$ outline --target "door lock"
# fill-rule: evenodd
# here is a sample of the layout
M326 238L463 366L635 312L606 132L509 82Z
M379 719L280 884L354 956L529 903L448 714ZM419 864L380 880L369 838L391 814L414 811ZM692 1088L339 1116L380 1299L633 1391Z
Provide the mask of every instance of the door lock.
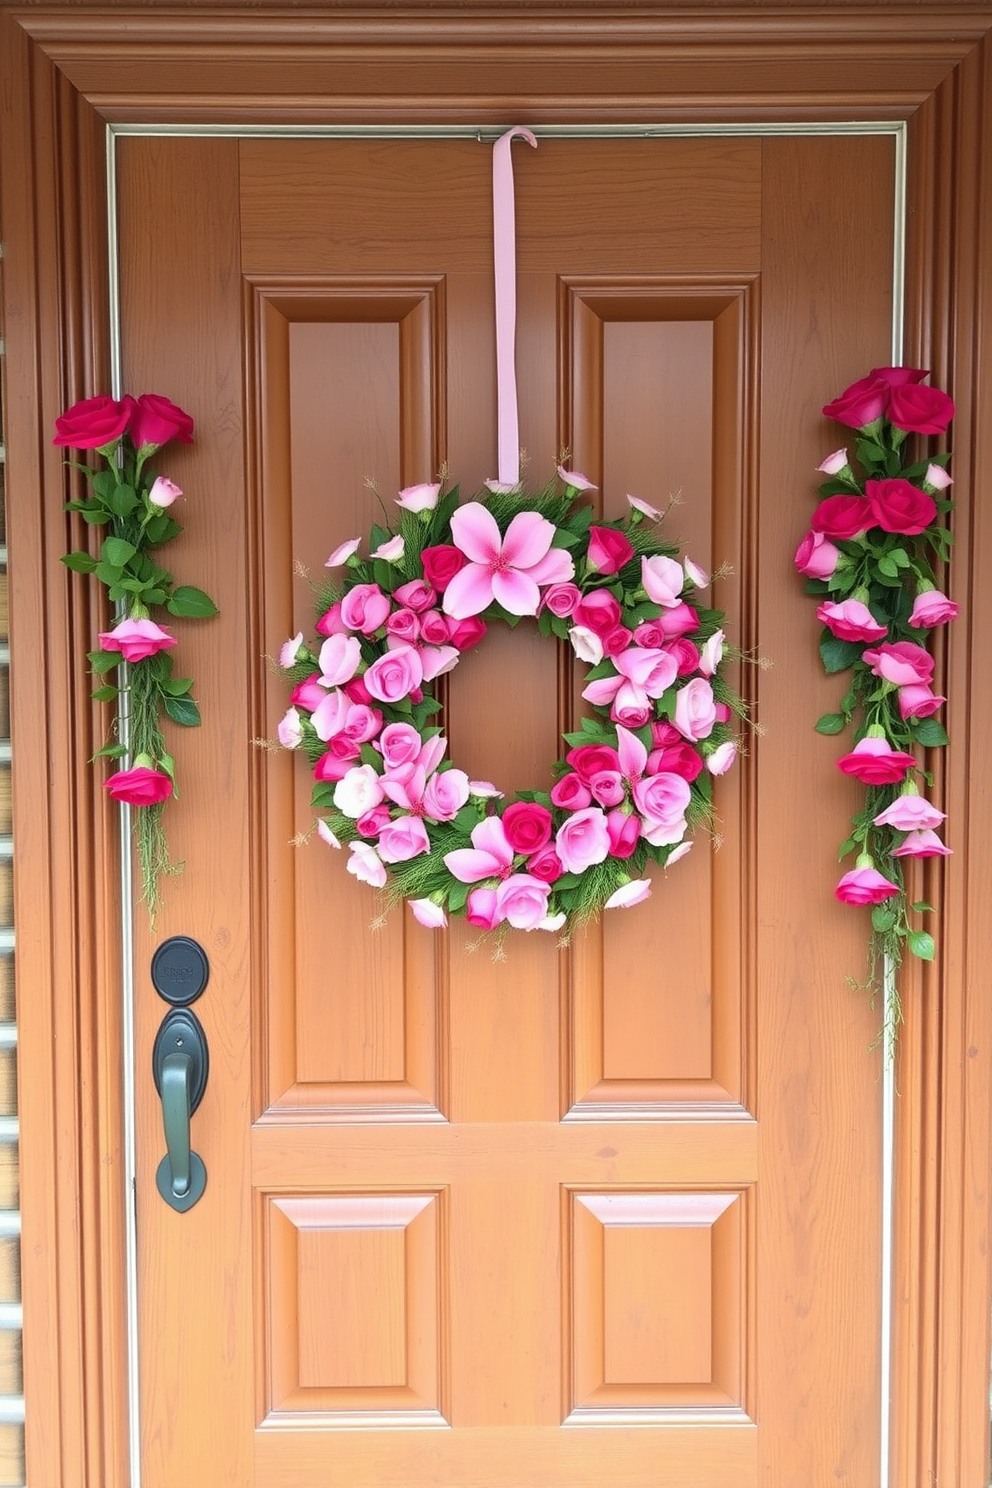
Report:
M197 1017L187 1008L175 1008L166 1015L158 1031L153 1050L153 1077L161 1099L167 1153L158 1165L156 1179L158 1191L167 1204L179 1212L186 1212L199 1200L205 1189L207 1176L203 1161L191 1147L191 1117L199 1105L206 1087L209 1065L206 1037Z

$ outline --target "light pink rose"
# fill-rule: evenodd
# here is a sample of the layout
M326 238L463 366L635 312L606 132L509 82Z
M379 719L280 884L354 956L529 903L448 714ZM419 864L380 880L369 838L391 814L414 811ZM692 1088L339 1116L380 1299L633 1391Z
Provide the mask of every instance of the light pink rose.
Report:
M822 533L811 529L802 539L796 551L794 562L798 571L806 576L818 579L826 579L832 576L836 569L841 555L840 550Z
M651 895L651 884L649 879L631 880L613 892L605 902L604 909L633 907Z
M364 682L371 696L380 702L392 703L409 696L423 681L423 665L418 651L413 647L402 645L395 649L388 651L371 664L364 675Z
M370 635L385 624L392 608L390 598L375 584L359 584L350 589L341 602L341 617L348 629Z
M652 650L632 645L612 660L617 672L652 698L660 698L676 680L678 664L674 656L667 650Z
M656 840L649 834L657 828L672 829L682 828L668 840L677 841L684 834L685 813L691 798L691 786L682 776L669 772L661 772L636 782L633 787L634 802L645 823L643 835L651 841Z
M671 608L679 603L685 580L683 567L675 560L662 554L650 557L642 557L641 570L641 580L643 588L652 601L666 608Z
M893 856L929 857L950 855L953 850L944 845L933 830L911 830L901 845L893 850Z
M594 775L590 783L591 792L596 803L605 808L618 806L625 799L625 788L622 777L619 772L609 771L602 771Z
M284 642L280 649L278 658L280 667L284 669L291 669L296 663L297 655L303 644L303 632L298 632L295 636Z
M911 642L882 643L877 648L866 648L863 653L863 659L875 675L900 687L912 685L930 685L933 676L934 660L924 648Z
M350 845L351 857L346 865L348 871L361 881L377 888L383 887L387 881L387 871L374 847L364 842L352 842Z
M406 584L401 584L398 589L393 589L393 597L398 604L405 605L408 610L412 610L419 615L425 610L432 610L437 602L437 593L431 586L422 579L412 579Z
M342 544L334 550L326 561L325 566L331 568L345 565L350 557L356 553L360 545L361 539L357 538Z
M677 694L674 724L684 738L692 742L705 738L712 732L716 719L712 688L709 682L702 678L694 678L684 685Z
M850 598L840 602L826 601L817 608L817 616L837 638L850 641L872 641L882 639L887 633L886 627L878 623L866 605L858 599Z
M515 873L503 880L496 890L496 912L514 928L526 931L534 930L546 916L550 889L549 884L527 873Z
M610 851L610 842L605 813L599 807L588 807L572 814L558 830L555 841L558 855L566 872L581 873L594 864L604 861Z
M313 710L311 721L319 739L327 743L339 734L345 727L352 704L345 694L337 688L325 693L321 701Z
M420 653L423 681L428 682L452 670L460 660L461 654L458 648L452 645L445 646L421 646Z
M574 625L569 629L568 636L576 656L581 660L588 662L594 665L599 663L603 658L604 653L602 639L591 630L582 626Z
M719 630L705 642L700 651L698 669L703 676L708 678L713 676L717 670L723 657L725 641L725 634L723 629Z
M303 734L300 716L295 708L291 707L284 715L278 724L276 732L279 743L284 747L291 750L297 748L302 740Z
M384 862L404 862L431 850L430 840L421 817L403 815L383 824L378 839L378 853Z
M471 891L468 895L466 906L466 918L469 924L485 930L493 930L501 921L501 916L498 910L496 890L488 887L479 887Z
M843 447L829 455L816 469L820 472L832 476L839 474L848 464L848 457L847 448Z
M599 489L581 473L564 469L560 463L556 468L560 479L573 490L580 492Z
M451 821L468 801L469 795L469 784L467 774L459 769L453 768L442 772L433 774L427 784L423 799L424 812L432 821Z
M681 603L663 612L656 622L667 641L696 631L699 626L699 617L695 608L685 603Z
M391 563L399 563L403 558L405 546L405 539L400 535L396 535L378 546L371 554L372 558Z
M382 726L383 718L381 712L364 704L354 704L349 701L349 706L343 731L348 738L359 745L370 741L376 737Z
M174 501L183 495L182 489L168 478L163 476L158 476L154 481L148 493L148 500L151 505L164 509L172 505Z
M341 634L330 636L322 645L318 657L322 682L325 686L336 687L348 682L354 675L361 659L361 644L356 636Z
M727 740L705 758L706 767L712 775L717 776L725 774L733 765L736 758L737 746L734 740Z
M442 906L427 898L407 901L416 920L423 926L430 929L443 928L447 926L447 917Z
M900 715L904 720L914 717L922 718L934 715L946 700L944 696L934 694L931 688L924 684L903 686L898 689L898 704Z
M946 817L946 813L941 812L931 803L914 791L899 796L887 807L872 819L875 825L887 825L902 831L908 831L937 828Z
M422 483L410 486L400 491L395 503L407 510L414 512L421 512L433 510L437 505L441 489L441 483L431 484Z
M423 747L423 740L420 734L412 725L401 723L391 723L383 729L378 742L386 768L391 771L411 763L416 763Z
M333 798L334 804L341 813L356 820L383 800L384 794L381 779L372 766L364 765L352 768L337 782Z
M653 522L661 520L662 515L660 511L643 500L628 493L626 498L634 514L634 522L644 517Z
M908 622L914 628L929 628L953 620L958 615L959 607L956 603L951 601L940 591L935 588L918 592Z
M941 491L946 489L954 482L943 467L930 462L927 467L923 483L925 487L929 487L933 491Z

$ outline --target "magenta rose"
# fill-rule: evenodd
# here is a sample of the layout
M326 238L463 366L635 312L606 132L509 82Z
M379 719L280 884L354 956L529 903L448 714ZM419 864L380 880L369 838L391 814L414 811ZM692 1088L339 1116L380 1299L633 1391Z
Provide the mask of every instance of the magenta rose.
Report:
M192 442L194 426L193 419L179 407L164 396L148 393L138 397L132 417L130 431L132 441L137 448L158 447L174 439L187 444Z
M635 628L633 638L636 644L644 649L659 650L666 644L666 637L657 621L644 621Z
M112 800L138 807L156 805L173 795L173 782L165 772L143 765L136 765L129 769L115 772L103 784Z
M534 877L547 884L552 884L560 878L564 871L563 866L554 847L549 844L531 855L527 860L526 867L528 872Z
M549 609L556 617L563 618L572 614L581 597L581 591L570 581L549 585L543 594L542 607Z
M610 855L619 859L625 859L631 856L635 850L640 836L641 820L637 814L627 814L620 810L611 810L607 816L607 826L610 842Z
M862 658L875 675L900 687L920 684L929 685L933 677L934 659L924 648L911 642L886 642L874 648L866 648Z
M340 730L327 741L327 754L346 763L350 764L360 757L360 744Z
M633 639L632 631L619 624L602 639L604 655L611 658L619 655L629 647Z
M892 424L901 430L927 435L936 435L944 432L954 416L955 406L950 397L940 389L916 384L903 384L892 389L888 410L888 416Z
M605 860L611 850L605 814L599 807L589 807L570 815L556 833L556 846L558 855L566 872L582 873L589 867Z
M56 446L67 446L75 449L106 448L116 443L129 428L134 410L134 399L129 396L119 401L103 394L74 404L55 420L56 433L53 442Z
M468 560L465 554L452 544L443 544L423 549L420 557L427 583L439 592L443 592L452 578L464 567Z
M607 590L600 589L582 597L573 611L573 623L588 629L601 638L609 634L621 621L621 607L615 596Z
M874 519L869 502L862 496L835 495L825 498L814 511L812 522L814 530L834 539L849 540L858 536L873 525Z
M664 720L653 722L651 726L652 743L655 748L663 748L670 744L681 742L681 736L676 728L670 723Z
M589 783L593 798L598 805L608 808L618 806L625 798L625 788L622 775L617 771L606 770L599 772L593 776Z
M530 854L545 846L550 841L552 833L552 817L547 808L535 802L517 801L508 806L502 817L504 833L515 853Z
M929 628L953 620L957 616L959 609L957 603L949 600L940 590L932 589L918 591L908 623L915 628Z
M934 694L931 688L924 684L912 684L898 688L898 705L901 718L905 720L914 717L929 717L936 713L947 699L943 696Z
M885 382L890 389L908 383L915 384L920 382L929 375L929 370L907 367L881 367L870 370L869 379L879 379Z
M514 928L526 931L536 929L548 913L549 884L527 873L516 873L503 880L495 890L495 912L501 920L505 920Z
M648 775L667 773L679 775L688 782L695 780L703 769L703 759L690 743L683 740L660 749L652 750L648 757L647 770Z
M314 778L320 782L339 782L353 768L352 761L341 757L329 749L325 754L318 759L313 770Z
M496 892L493 888L481 887L472 890L468 896L466 906L466 919L469 924L485 930L493 930L500 922L502 917L497 907Z
M856 868L844 874L835 889L835 897L841 902L858 906L878 904L899 892L898 886L888 880L874 868L865 866Z
M857 779L865 785L876 786L898 783L903 781L908 770L916 765L912 755L903 751L894 750L886 738L868 734L856 744L854 750L837 761L838 766L844 773Z
M590 567L604 574L616 574L634 555L634 549L626 536L615 528L594 526L590 526L590 534L587 557Z
M825 602L818 607L817 616L830 630L834 636L847 641L872 641L882 639L887 633L886 627L876 621L867 606L860 600L848 599L841 602Z
M880 376L870 375L853 383L837 398L823 407L822 414L850 427L860 429L882 417L889 402L890 392L889 384Z
M677 661L677 676L689 676L700 666L700 653L698 647L686 637L680 637L666 644L665 648Z
M364 704L371 704L372 698L362 678L358 676L353 678L345 684L344 689L345 693L352 702Z
M351 588L341 601L341 618L348 629L371 635L386 623L392 608L390 598L385 595L377 584L360 584Z
M476 615L457 621L449 621L449 630L448 643L460 651L464 651L478 644L486 636L488 625Z
M379 702L393 703L411 695L423 680L423 666L418 652L411 646L400 646L375 660L364 674L364 682L370 694Z
M290 700L293 705L303 708L311 712L326 698L327 692L319 683L317 673L299 682L294 688Z
M578 774L570 773L562 777L551 790L551 800L556 807L570 811L579 810L590 805L592 800L591 791Z
M905 535L919 535L936 519L937 511L934 499L901 477L881 480L867 480L866 495L870 504L873 523L888 532Z
M806 576L821 579L826 579L832 576L836 569L841 555L839 549L820 532L810 530L804 537L797 548L794 561L798 571Z
M316 632L328 638L337 634L345 634L348 628L341 616L341 603L337 602L321 615L315 626Z
M595 774L603 770L620 771L619 755L616 750L606 745L582 745L570 749L565 758L577 773L583 782L588 785Z
M112 631L99 634L100 648L106 652L119 652L127 662L136 663L176 645L178 641L165 630L149 619L124 619Z
M356 828L362 836L370 838L377 837L382 828L391 818L389 805L380 804L363 813L356 821Z

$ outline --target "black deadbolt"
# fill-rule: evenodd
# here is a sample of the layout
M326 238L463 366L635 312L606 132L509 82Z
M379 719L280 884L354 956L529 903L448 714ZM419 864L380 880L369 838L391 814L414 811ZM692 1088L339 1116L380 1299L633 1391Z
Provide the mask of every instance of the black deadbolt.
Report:
M209 964L203 948L189 936L174 936L162 943L155 952L151 964L151 978L155 989L163 1000L175 1007L184 1007L194 1002L203 992L209 978Z

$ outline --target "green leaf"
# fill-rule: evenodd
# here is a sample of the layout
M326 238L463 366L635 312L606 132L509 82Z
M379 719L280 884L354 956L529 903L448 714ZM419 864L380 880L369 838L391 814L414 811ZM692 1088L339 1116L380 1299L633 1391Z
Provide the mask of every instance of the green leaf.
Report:
M94 509L82 511L83 520L90 525L106 525L109 519L108 515L101 510Z
M887 453L883 447L871 441L862 439L858 440L856 448L858 460L863 464L877 464L885 462Z
M161 605L167 600L167 591L157 587L147 589L144 595L144 600L147 605Z
M119 652L94 651L86 653L93 672L98 675L102 675L116 668L120 663L122 658Z
M311 795L311 806L315 809L325 809L334 805L333 799L336 783L332 782L319 782L314 785Z
M934 718L925 718L909 723L915 740L924 747L928 748L945 746L949 742L947 733L942 724Z
M837 735L844 729L846 721L843 715L838 713L828 713L821 716L814 725L816 731L825 735Z
M820 642L820 652L825 670L831 674L847 669L860 659L863 648L861 644L837 638L825 629Z
M894 927L896 920L896 912L885 905L876 905L872 910L872 925L874 930L879 933L884 933Z
M116 759L121 758L127 753L127 748L123 744L113 743L104 746L95 752L90 758L90 762L98 758L104 757Z
M917 957L926 961L933 961L935 954L935 941L929 932L918 930L911 930L907 937L908 948Z
M886 554L878 559L877 567L879 571L887 577L894 578L898 577L898 566L893 560L890 554Z
M97 560L85 552L78 551L63 556L61 561L70 570L81 573L93 573L97 567Z
M167 603L167 609L174 615L195 618L208 618L218 613L216 605L203 591L192 586L178 586Z
M850 853L856 850L859 845L858 841L853 837L848 837L841 845L838 855L838 859L841 860Z
M171 679L161 684L161 689L164 694L171 697L181 697L189 692L193 684L193 678L181 678L177 679Z
M198 708L193 699L187 696L175 697L165 695L164 700L165 710L169 717L176 723L186 727L198 726L201 720Z
M126 518L134 509L139 504L135 493L130 486L121 484L114 489L107 499L107 506L114 515L120 518Z
M101 560L109 566L119 569L123 569L138 551L135 545L120 537L110 536L104 540L101 550Z
M913 903L911 907L915 912L920 913L932 912L933 906L925 901L918 901Z
M98 579L109 587L119 583L124 570L101 560L96 566L94 571Z
M110 702L118 696L118 690L116 686L107 684L92 691L91 696L95 701L102 702Z
M182 531L182 526L164 514L151 518L146 527L145 531L148 542L153 545L158 545L170 540L176 536Z
M905 568L910 566L910 560L904 549L900 547L891 549L888 556L891 560L898 568Z

